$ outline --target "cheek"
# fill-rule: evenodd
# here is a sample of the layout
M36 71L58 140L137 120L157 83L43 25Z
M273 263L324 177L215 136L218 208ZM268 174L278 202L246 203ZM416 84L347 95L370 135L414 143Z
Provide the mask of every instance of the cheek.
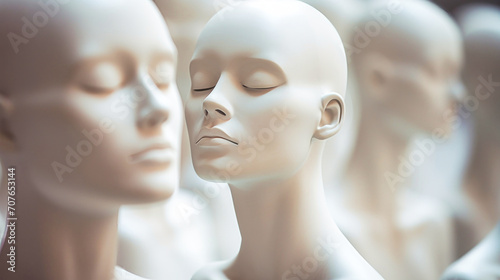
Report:
M110 111L108 104L101 100L89 98L85 99L74 98L70 99L61 98L61 101L56 101L32 105L19 108L22 113L18 115L16 127L16 136L23 154L23 160L30 169L49 182L65 183L69 180L74 183L92 180L93 176L101 173L105 170L111 170L117 165L109 164L111 159L120 155L119 150L123 148L123 142L133 136L129 131L130 127L120 123Z
M273 172L277 170L292 170L301 165L307 157L310 147L313 134L319 119L319 111L316 104L304 98L303 92L295 98L294 92L289 92L286 99L276 100L261 103L274 106L267 106L261 110L253 112L254 114L244 126L247 128L248 138L254 141L254 145L256 153L255 162L249 162L248 165L254 165L266 172ZM249 106L249 108L258 108L258 106Z
M432 85L425 81L413 79L410 79L402 85L401 90L397 92L399 96L393 107L398 113L402 117L415 124L420 123L428 117L434 118L436 115L436 103L434 99L435 91L434 85Z
M51 161L64 159L65 150L67 146L76 145L82 137L81 130L85 128L85 122L78 113L67 105L61 102L44 105L34 106L20 106L14 117L12 128L18 145L27 160L32 161L41 165L50 165Z

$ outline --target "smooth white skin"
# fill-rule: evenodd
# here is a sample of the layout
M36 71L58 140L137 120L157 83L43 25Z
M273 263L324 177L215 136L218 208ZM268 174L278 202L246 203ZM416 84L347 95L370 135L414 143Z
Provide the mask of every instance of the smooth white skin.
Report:
M0 154L3 165L17 167L17 215L23 218L16 231L19 242L17 249L19 267L30 267L9 275L10 279L111 279L116 259L116 225L119 206L129 203L144 203L163 200L171 196L178 184L178 169L182 115L182 107L175 81L176 51L160 13L150 1L96 1L74 2L59 6L59 10L28 44L21 45L19 53L15 54L8 40L3 40L0 46L2 61L0 87L3 93L0 104L1 114ZM103 132L102 143L94 145L92 150L71 173L64 173L60 182L51 164L56 161L66 165L67 146L75 149L86 139L81 130L99 130L99 124L108 118L114 127L112 132ZM14 31L20 33L23 16L30 17L41 9L37 1L16 1L2 1L0 8L4 24L0 27L2 36ZM124 105L120 100L135 97L135 101ZM1 259L4 264L8 246L4 246Z
M177 67L177 81L180 93L183 99L189 94L191 87L189 69L189 64L195 49L196 42L204 26L217 11L216 6L213 0L156 0L154 1L162 13L167 24L173 40L179 52L179 58Z
M349 67L347 94L345 102L347 107L344 119L344 127L336 136L326 141L323 159L323 179L326 187L325 190L329 204L335 204L339 196L339 184L345 172L346 166L352 154L356 142L361 112L359 104L359 98L357 90L356 80L351 67ZM337 0L301 0L316 9L326 16L337 29L342 40L347 53L349 53L349 46L352 45L351 40L357 23L364 14L365 7L359 1ZM351 57L347 56L348 65Z
M425 1L401 1L402 11L391 15L391 22L358 54L354 55L352 61L357 75L362 104L362 118L355 151L349 165L344 184L346 196L336 205L338 213L349 213L337 218L339 226L360 253L387 279L437 279L453 259L452 218L444 205L430 198L420 196L403 189L411 181L411 176L403 178L405 182L392 185L387 177L388 172L398 175L401 158L407 159L414 138L423 135L428 139L437 128L445 135L452 130L452 123L443 117L443 113L454 108L461 84L459 77L462 61L462 42L458 29L448 15L432 3ZM374 5L367 11L383 9L388 2L384 1ZM364 26L374 18L368 13L358 26Z
M491 233L472 250L450 267L445 273L441 279L445 280L492 280L500 278L500 252L498 249L500 246L500 224L498 224Z
M117 264L132 273L148 279L189 279L201 266L217 259L213 256L218 248L218 243L213 242L215 239L211 212L207 210L194 214L187 219L179 212L193 206L193 201L199 202L199 198L187 191L180 189L166 202L133 206L125 206L121 208L118 223L118 232L119 236Z
M218 184L202 180L195 172L192 162L187 129L184 128L182 141L180 187L175 196L165 203L122 207L119 220L118 264L129 271L149 279L188 279L204 264L214 261L233 257L238 251L241 240L229 189L226 184ZM216 6L213 0L154 0L167 23L170 33L178 51L177 73L176 77L181 97L185 98L190 92L189 64L194 51L197 39L203 27L216 12ZM211 195L213 190L220 190L215 197Z
M192 279L294 279L290 272L293 265L300 265L305 258L313 255L319 237L329 235L340 244L329 260L320 264L316 272L309 275L310 279L353 277L360 279L381 279L378 275L351 246L329 216L324 196L321 175L321 159L324 141L336 134L342 124L345 106L343 99L347 77L346 60L341 41L336 31L324 16L305 4L295 1L257 1L243 3L223 10L211 19L201 34L191 65L192 90L186 101L185 109L194 165L197 172L204 179L229 183L232 194L242 238L241 250L233 261L209 266L199 271ZM265 138L265 133L274 135Z
M498 56L500 49L500 9L489 5L481 5L477 4L464 7L458 14L459 21L463 31L465 40L466 62L466 68L464 72L464 79L468 94L467 99L471 105L476 100L478 107L473 111L469 112L474 124L473 147L467 169L464 174L463 182L453 199L455 210L458 214L460 223L459 223L457 243L459 247L457 252L461 256L473 247L488 234L500 218L500 175L498 171L500 167L500 131L498 127L499 119L500 97L497 83L500 79L500 60Z
M225 7L244 0L216 0L155 0L167 23L173 39L179 51L179 59L177 77L177 81L182 98L185 99L191 91L191 81L189 67L199 35L206 24L215 13ZM195 197L199 192L204 193L211 189L221 189L221 194L213 198L211 196L207 209L202 210L210 212L211 219L209 223L213 224L214 233L217 240L217 250L214 257L218 259L225 259L235 255L238 250L241 240L237 224L232 201L230 197L230 192L226 185L212 183L201 179L195 172L192 160L188 133L186 128L183 134L181 175L180 186L195 192ZM197 219L199 223L202 219Z
M322 13L334 25L343 41L345 43L351 39L355 23L363 16L365 7L360 0L300 0L303 2L313 7Z

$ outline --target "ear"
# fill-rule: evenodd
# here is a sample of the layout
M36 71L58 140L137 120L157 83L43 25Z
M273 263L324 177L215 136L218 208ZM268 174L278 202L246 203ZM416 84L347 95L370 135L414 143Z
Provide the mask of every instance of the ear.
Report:
M320 122L315 132L314 137L320 140L325 140L333 136L339 131L344 120L345 108L345 103L343 97L339 94L335 92L331 92L322 96L322 113Z
M368 92L369 96L375 100L381 100L385 99L388 95L390 84L393 79L395 74L395 70L394 63L386 56L380 53L372 53L366 55L365 64L365 78L366 88L369 88Z
M11 152L15 150L15 140L12 132L10 128L9 121L11 114L13 110L13 106L12 102L8 96L4 92L0 92L0 152Z

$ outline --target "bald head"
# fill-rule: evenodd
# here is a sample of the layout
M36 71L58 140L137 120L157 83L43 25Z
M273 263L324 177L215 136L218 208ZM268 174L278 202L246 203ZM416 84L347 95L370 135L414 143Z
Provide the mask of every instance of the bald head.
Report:
M500 75L500 59L498 55L500 51L500 8L493 6L484 4L480 5L477 4L466 7L460 12L459 19L464 34L467 62L466 72L471 73L471 78L475 80L480 75L485 75L494 73L496 75Z
M363 13L364 7L362 4L357 1L349 0L302 0L302 2L310 5L325 15L336 28L339 32L341 37L344 42L348 42L351 38L355 23L359 20Z
M200 57L205 53L217 50L221 54L240 56L256 56L261 59L270 60L277 64L283 71L290 83L305 84L317 84L341 94L345 93L347 74L346 58L342 43L338 33L331 23L320 12L302 2L282 0L284 1L246 1L223 9L210 20L200 36L196 51L193 58Z
M82 58L107 54L116 54L118 50L136 55L144 53L146 49L151 48L151 43L159 43L176 50L168 35L168 31L159 11L151 1L135 0L119 0L99 1L95 0L77 1L68 1L6 0L0 2L0 37L9 39L0 41L0 60L4 63L0 64L0 87L6 91L34 91L44 88L67 83L72 66Z
M445 58L448 60L456 62L461 62L462 50L460 30L449 15L434 4L429 1L421 0L409 0L400 2L400 11L397 13L391 13L387 26L379 26L380 30L377 34L369 34L370 44L361 52L370 51L376 51L395 59L402 61L421 62ZM371 8L372 13L367 13L364 19L357 25L364 30L371 28L370 24L374 22L374 13L385 9L390 5L390 1L385 0L376 2Z
M500 96L498 88L500 77L500 58L498 54L500 53L500 8L489 5L481 4L476 4L464 8L460 13L459 20L465 35L464 38L465 42L466 66L464 73L464 80L471 98L479 100L481 104L475 113L480 127L490 131L492 127L498 127L497 123L500 121Z
M460 77L463 61L462 39L458 28L452 19L441 9L429 1L422 0L390 1L377 1L358 25L358 29L351 43L359 50L352 57L353 65L358 77L363 106L370 110L364 110L366 121L378 119L392 130L410 139L417 133L429 133L438 128L447 131L451 130L450 122L442 115L452 109L457 99L463 95L463 88ZM399 3L399 9L393 9L393 3Z

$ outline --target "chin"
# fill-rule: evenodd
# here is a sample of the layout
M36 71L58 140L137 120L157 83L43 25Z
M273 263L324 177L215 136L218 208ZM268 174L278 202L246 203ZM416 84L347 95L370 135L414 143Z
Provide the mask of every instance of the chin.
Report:
M218 183L228 183L228 182L230 178L225 173L223 169L220 169L212 167L205 166L201 167L196 167L195 165L195 170L198 176L202 179L209 182Z
M127 201L132 204L151 203L163 201L171 197L179 187L179 176L177 170L170 170L166 172L160 172L141 176L135 180L135 183L129 185L127 193Z
M204 180L211 182L218 183L228 183L229 180L233 178L233 177L227 168L228 163L232 161L225 158L205 159L207 158L197 159L193 159L193 165L196 172L198 176Z
M154 203L164 201L170 198L175 192L179 187L175 184L165 184L160 185L151 186L145 185L139 186L139 190L137 187L127 195L128 197L125 204L141 204Z

